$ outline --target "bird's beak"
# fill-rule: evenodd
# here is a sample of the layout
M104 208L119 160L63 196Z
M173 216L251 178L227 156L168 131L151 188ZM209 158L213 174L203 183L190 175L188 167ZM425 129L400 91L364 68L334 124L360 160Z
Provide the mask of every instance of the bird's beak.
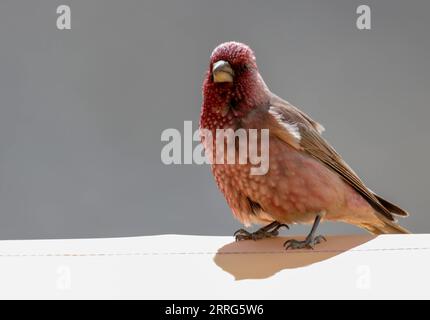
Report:
M221 60L219 60L213 64L212 73L213 77L213 81L217 83L228 82L233 82L234 76L234 72L230 65L227 61Z

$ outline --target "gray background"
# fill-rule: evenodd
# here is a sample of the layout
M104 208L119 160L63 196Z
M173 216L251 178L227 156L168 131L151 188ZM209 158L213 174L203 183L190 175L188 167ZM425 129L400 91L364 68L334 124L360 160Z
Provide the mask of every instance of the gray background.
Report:
M275 1L177 0L168 1L0 0L0 239L128 236L171 233L229 235L239 227L214 183L208 166L187 165L167 167L161 163L160 152L164 144L159 137L165 128L183 128L183 120L193 120L197 129L201 100L201 84L211 51L218 43L230 40L246 42L255 50L262 75L272 90L300 107L327 127L326 136L371 188L408 209L413 215L401 223L415 232L429 232L430 216L427 207L430 186L429 117L430 80L429 1L363 1L279 0ZM355 28L356 9L359 4L369 4L372 9L372 31L360 31ZM70 4L72 11L72 31L56 30L56 7L61 4ZM327 223L320 231L331 233L362 232L354 227ZM297 226L290 232L301 233L306 229Z

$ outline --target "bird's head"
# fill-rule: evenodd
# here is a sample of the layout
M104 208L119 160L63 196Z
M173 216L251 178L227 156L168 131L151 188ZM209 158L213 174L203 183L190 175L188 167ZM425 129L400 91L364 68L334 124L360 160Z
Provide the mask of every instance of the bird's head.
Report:
M218 113L224 116L229 116L242 117L253 108L258 106L267 100L267 88L259 73L254 53L248 46L242 43L234 42L226 42L215 48L211 56L209 67L205 80L203 90L203 107L207 112Z
M253 75L257 70L256 60L253 52L247 45L236 42L227 42L216 47L211 56L210 62L210 66L212 81L219 84L224 83L229 83L234 85L234 83L253 76Z

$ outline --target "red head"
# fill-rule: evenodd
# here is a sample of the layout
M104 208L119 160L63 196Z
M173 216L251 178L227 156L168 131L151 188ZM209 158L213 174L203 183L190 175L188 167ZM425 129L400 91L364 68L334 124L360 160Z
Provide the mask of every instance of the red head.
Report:
M268 90L264 82L259 74L254 53L247 45L236 42L228 42L220 45L214 50L211 56L209 68L204 82L203 91L203 103L201 119L201 126L205 128L221 128L238 118L244 117L250 110L263 104L268 101Z

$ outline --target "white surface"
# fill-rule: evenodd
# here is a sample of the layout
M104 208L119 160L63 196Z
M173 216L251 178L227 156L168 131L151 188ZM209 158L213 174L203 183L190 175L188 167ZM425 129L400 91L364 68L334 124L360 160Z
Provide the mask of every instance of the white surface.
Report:
M148 237L109 239L25 241L0 241L0 298L43 298L66 299L72 298L175 299L282 299L309 298L429 298L430 235L391 235L381 236L352 249L325 260L295 269L285 269L263 279L235 280L233 276L219 267L214 261L215 254L221 247L233 241L231 237L180 236L169 235ZM263 267L266 259L296 259L302 253L285 253L277 245L273 252L266 252L250 265L242 267L252 269ZM245 262L252 254L243 255L236 253L225 257L238 257ZM322 254L316 250L313 254Z

